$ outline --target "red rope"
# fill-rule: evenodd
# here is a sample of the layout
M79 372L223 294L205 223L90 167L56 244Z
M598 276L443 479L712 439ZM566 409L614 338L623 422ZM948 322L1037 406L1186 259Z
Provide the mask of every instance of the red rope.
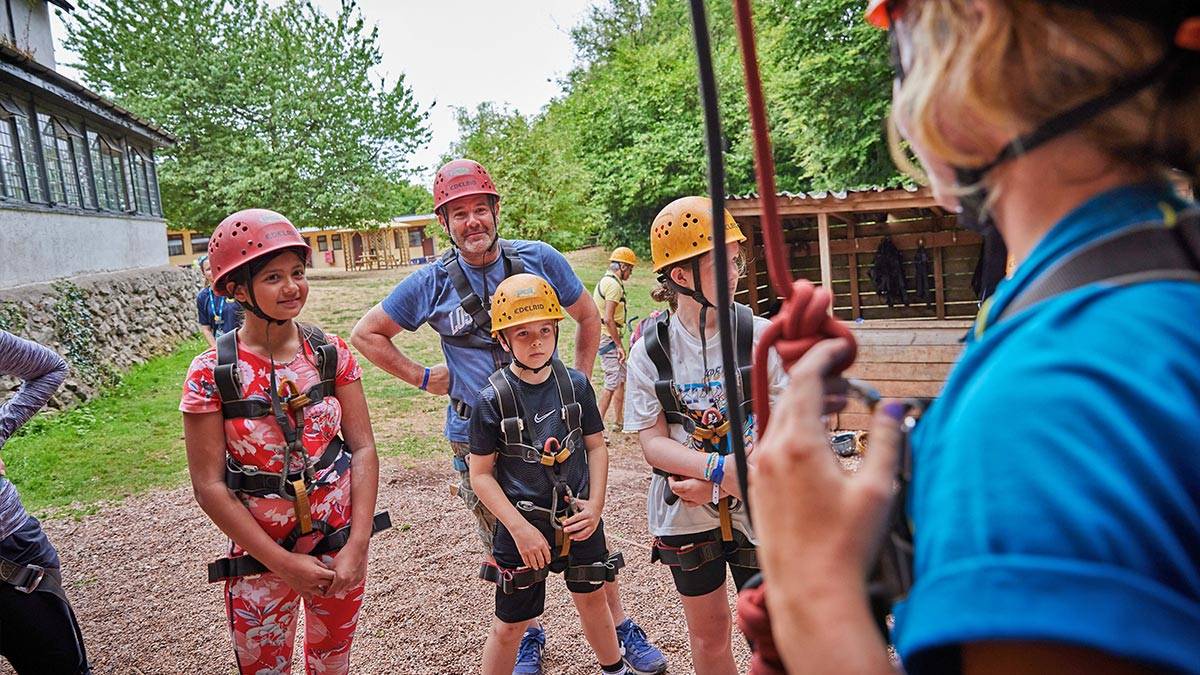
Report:
M851 348L845 360L834 373L843 371L854 362L858 348L852 332L830 314L833 298L830 289L815 286L809 279L792 280L776 197L775 172L768 130L762 86L757 61L750 0L734 0L734 10L741 51L755 155L755 165L761 212L762 237L771 286L782 300L782 307L754 347L752 376L753 402L757 436L762 438L770 419L768 356L773 347L781 357L784 368L788 369L819 340L841 338L849 341ZM774 675L786 671L773 641L766 605L766 584L740 593L738 604L739 627L751 642L755 653L751 663L750 675Z

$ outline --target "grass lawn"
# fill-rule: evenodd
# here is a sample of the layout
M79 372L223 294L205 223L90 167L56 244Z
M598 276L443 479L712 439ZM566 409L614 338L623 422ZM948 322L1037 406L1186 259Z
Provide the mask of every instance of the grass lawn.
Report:
M186 481L186 466L178 405L182 378L193 356L205 347L200 338L185 341L173 354L153 360L128 372L121 383L93 401L64 414L39 416L2 448L8 475L18 488L27 507L41 518L89 512L92 504L159 487L178 485ZM397 380L360 357L379 453L416 459L448 454L442 434L446 402ZM355 322L412 269L352 273L322 272L310 276L312 289L302 320L318 324L326 330L347 338ZM437 336L425 326L416 333L397 335L396 344L407 354L430 365L443 360ZM596 248L566 254L589 294L607 267L607 252ZM654 279L645 262L626 285L630 316L645 316L656 307L648 295ZM563 324L560 352L568 365L573 365L575 325L569 320ZM597 384L603 377L597 365L592 377Z

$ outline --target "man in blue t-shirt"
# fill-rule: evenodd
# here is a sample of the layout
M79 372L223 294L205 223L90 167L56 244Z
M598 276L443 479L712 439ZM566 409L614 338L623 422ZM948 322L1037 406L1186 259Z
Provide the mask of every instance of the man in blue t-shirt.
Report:
M577 322L574 368L584 373L592 373L600 336L600 318L595 304L563 255L549 245L538 241L503 240L498 237L499 194L485 168L473 160L457 159L440 168L434 179L434 209L453 246L444 257L413 272L358 322L350 340L363 356L388 373L435 395L449 395L444 432L449 440L459 478L457 493L474 513L485 554L491 551L496 519L471 491L468 466L470 414L478 393L487 383L487 377L507 363L505 352L490 336L489 294L506 276L522 271L545 278L557 293L567 314ZM615 581L605 589L615 623L626 630L622 635L627 657L638 671L659 672L665 669L665 660L623 611ZM445 362L428 367L407 357L391 341L401 331L414 331L426 323L440 336ZM539 627L530 629L523 641L517 672L540 672L540 647L545 637ZM641 661L652 664L653 668L637 668Z
M223 334L237 329L240 324L239 306L237 302L230 301L226 298L218 296L212 292L211 285L213 280L208 256L201 256L198 262L208 284L198 294L196 300L198 321L201 331L210 347L215 349L216 338Z

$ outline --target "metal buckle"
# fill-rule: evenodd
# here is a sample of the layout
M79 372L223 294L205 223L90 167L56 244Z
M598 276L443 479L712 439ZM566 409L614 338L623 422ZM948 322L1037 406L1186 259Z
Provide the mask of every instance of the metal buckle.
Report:
M45 575L45 568L34 564L27 564L24 568L34 573L33 581L24 585L14 585L17 590L25 594L29 594L37 590L41 583Z

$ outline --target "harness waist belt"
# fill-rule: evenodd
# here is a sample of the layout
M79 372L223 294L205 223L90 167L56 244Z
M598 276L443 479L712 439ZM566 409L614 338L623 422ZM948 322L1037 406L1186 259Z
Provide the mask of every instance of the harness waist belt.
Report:
M759 569L756 548L740 531L733 530L735 549L727 553L720 538L721 534L719 529L705 533L710 539L678 547L667 546L658 537L654 540L650 562L661 562L669 566L678 566L684 572L693 572L711 561L724 559L734 566Z
M248 554L243 556L222 558L208 564L208 582L213 583L228 579L265 573L269 571L265 565ZM319 541L308 555L316 556L338 550L345 546L350 536L350 526L346 526L331 533ZM392 526L389 512L385 511L374 515L371 536L388 529Z
M496 584L502 593L506 595L525 589L544 581L550 573L550 565L539 569L524 567L513 569L500 567L490 562L483 562L478 576L484 580ZM589 564L569 565L564 572L565 581L599 584L615 580L618 570L626 566L623 556L619 551L608 555L606 560Z
M30 564L22 565L0 556L0 580L13 586L19 591L27 594L37 590L48 577L52 577L58 573L56 568L46 568L38 565Z

